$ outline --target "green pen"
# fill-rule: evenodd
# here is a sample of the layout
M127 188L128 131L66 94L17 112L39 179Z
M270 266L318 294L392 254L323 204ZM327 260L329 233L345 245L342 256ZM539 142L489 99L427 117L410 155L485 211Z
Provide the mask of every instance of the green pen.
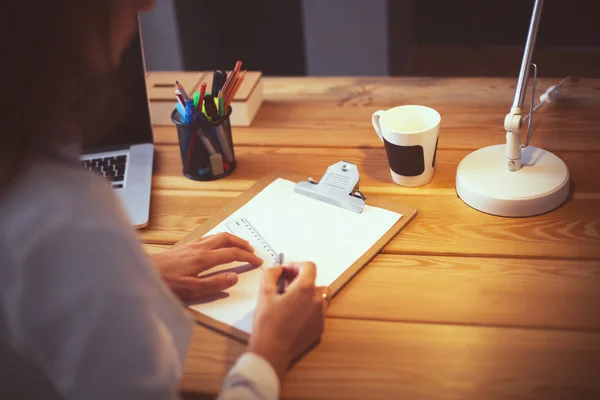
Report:
M224 90L219 90L218 94L218 98L219 114L221 117L224 116L225 112L224 108L223 91Z
M193 94L195 95L194 96L193 101L195 111L197 108L198 110L198 106L200 94L201 93L197 92Z

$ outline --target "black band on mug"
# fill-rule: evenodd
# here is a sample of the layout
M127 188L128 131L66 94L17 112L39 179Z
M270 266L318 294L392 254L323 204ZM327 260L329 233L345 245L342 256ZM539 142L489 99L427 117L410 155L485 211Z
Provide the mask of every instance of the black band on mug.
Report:
M425 171L423 147L421 145L409 146L401 146L393 144L383 138L390 168L395 173L402 176L416 176L420 175Z
M439 138L439 134L436 140L436 144L435 146L433 159L432 164L432 168L435 168L436 157L438 144Z

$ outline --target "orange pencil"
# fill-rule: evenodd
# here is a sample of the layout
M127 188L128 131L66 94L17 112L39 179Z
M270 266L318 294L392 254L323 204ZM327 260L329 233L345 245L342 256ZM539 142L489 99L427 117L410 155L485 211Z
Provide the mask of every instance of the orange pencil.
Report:
M222 88L224 94L225 99L231 90L233 86L241 68L242 63L241 61L237 61L236 65L232 71L228 76Z
M230 103L232 102L236 92L237 92L241 83L242 78L242 74L240 74L233 83L229 91L225 96L225 107L229 107Z
M240 71L235 71L235 74L230 85L224 93L225 100L226 99L228 99L231 95L232 92L235 88L238 83L239 79L242 74L241 75Z
M242 62L241 61L237 61L235 66L234 68L234 72L235 70L236 74L240 72L242 64Z
M233 100L243 81L247 71L245 69L244 71L240 73L236 80L235 85L234 85L225 102L224 109L226 110L228 109L230 104Z

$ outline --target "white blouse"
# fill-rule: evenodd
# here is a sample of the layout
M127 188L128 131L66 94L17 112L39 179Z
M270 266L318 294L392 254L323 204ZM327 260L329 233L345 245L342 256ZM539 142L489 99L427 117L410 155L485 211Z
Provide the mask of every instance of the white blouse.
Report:
M82 169L74 156L69 161L59 158L39 161L2 194L0 202L0 398L33 398L40 391L48 398L51 390L60 399L178 399L178 389L193 323L177 299L165 285L143 249L112 188L100 178ZM238 361L226 378L220 395L221 399L276 399L279 395L279 382L271 365L257 355L246 353Z

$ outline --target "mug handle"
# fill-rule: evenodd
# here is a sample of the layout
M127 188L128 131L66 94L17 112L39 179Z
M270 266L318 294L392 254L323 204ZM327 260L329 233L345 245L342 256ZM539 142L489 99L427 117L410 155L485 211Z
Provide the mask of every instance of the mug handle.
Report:
M383 143L383 139L379 122L381 115L386 111L382 110L377 110L379 111L374 112L372 116L372 124L374 128L374 129L381 140Z

